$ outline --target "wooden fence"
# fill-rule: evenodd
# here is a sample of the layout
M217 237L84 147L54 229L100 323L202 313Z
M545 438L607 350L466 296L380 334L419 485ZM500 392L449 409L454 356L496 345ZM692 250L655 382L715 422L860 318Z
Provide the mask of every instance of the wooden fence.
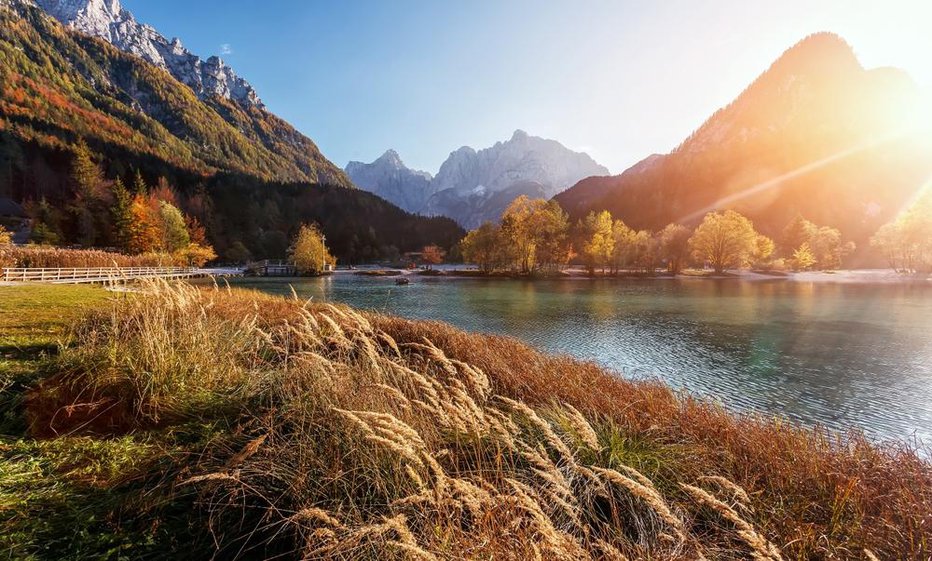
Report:
M90 283L117 282L127 280L153 278L183 278L197 276L203 274L200 269L177 267L151 267L117 268L8 268L0 269L0 281L7 282L28 282L67 283Z

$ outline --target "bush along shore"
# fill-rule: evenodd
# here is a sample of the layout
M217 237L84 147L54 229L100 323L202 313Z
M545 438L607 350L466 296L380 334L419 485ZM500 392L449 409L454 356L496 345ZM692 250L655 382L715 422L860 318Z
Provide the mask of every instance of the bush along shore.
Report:
M719 560L928 559L932 543L932 467L906 446L875 446L857 434L842 436L774 421L733 416L712 404L677 396L660 384L626 382L590 363L539 353L514 339L468 334L441 323L412 321L246 291L151 284L138 295L123 295L95 309L69 329L58 351L34 367L39 372L21 383L21 398L5 405L0 468L0 549L20 558L419 559L696 559Z

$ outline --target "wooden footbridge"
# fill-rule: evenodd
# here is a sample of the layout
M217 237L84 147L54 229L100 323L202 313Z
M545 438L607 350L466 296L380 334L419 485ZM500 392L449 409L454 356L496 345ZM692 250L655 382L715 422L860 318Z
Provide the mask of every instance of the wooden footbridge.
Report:
M42 283L65 284L104 283L116 283L134 280L149 279L179 279L208 276L223 276L239 274L240 270L232 269L205 269L182 267L143 267L123 268L111 267L109 268L8 268L0 269L0 282L9 283Z
M245 270L245 274L253 276L282 277L290 277L298 275L296 267L287 261L275 260L263 260L247 264Z

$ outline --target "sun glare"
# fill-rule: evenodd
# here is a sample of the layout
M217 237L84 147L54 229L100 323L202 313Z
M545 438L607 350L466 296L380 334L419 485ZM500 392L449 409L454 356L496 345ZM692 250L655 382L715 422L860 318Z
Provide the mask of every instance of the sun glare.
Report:
M694 222L710 212L731 207L742 201L771 190L780 188L785 183L813 172L831 164L855 155L904 138L910 135L914 131L909 128L904 127L883 137L865 142L812 162L763 182L755 184L740 191L719 199L710 205L682 217L678 222L687 223Z

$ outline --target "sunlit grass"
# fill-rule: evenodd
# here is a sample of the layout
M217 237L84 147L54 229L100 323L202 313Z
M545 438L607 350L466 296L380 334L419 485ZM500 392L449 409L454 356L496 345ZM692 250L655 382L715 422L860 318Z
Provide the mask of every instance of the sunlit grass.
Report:
M83 285L53 285L31 284L26 285L0 286L0 346L41 345L54 343L68 325L72 321L88 308L100 303L114 295L97 286Z
M152 536L142 529L123 530L112 525L112 517L118 514L123 503L139 493L130 483L133 478L146 476L143 466L150 465L159 448L145 435L108 439L63 436L52 440L35 441L26 434L23 413L24 395L42 378L41 364L57 353L68 328L79 316L117 296L96 286L0 285L0 559L120 559L125 550L143 551L152 543Z

